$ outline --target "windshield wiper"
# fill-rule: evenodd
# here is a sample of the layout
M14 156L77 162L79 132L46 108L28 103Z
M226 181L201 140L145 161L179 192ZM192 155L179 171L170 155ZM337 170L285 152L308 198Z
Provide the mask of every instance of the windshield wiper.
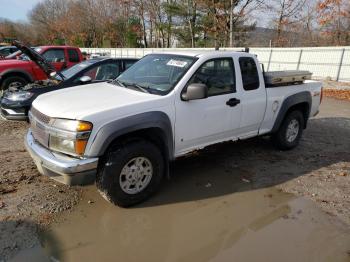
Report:
M147 87L144 87L136 83L132 83L124 82L118 79L115 79L111 81L108 83L116 84L126 88L131 87L137 88L137 89L141 90L141 91L146 93L150 93L151 92L147 89L151 89Z
M146 93L150 93L149 89L148 91L147 88L148 87L144 87L136 83L127 83L128 87L129 86L135 87L142 91Z
M115 84L119 85L125 88L126 88L125 83L117 79L113 79L115 80L108 81L108 83Z

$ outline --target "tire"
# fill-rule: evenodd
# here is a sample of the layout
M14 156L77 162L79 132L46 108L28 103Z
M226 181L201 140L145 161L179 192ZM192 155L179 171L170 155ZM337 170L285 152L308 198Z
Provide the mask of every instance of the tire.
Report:
M4 79L1 85L1 91L4 91L13 86L14 88L16 84L17 87L24 86L29 83L28 82L26 79L20 76L11 76Z
M142 202L150 197L158 189L164 174L164 160L160 150L153 144L147 141L141 140L137 140L124 145L116 146L109 150L99 166L96 181L97 188L103 197L108 201L122 207L128 207Z
M304 118L302 112L298 110L291 112L286 116L281 125L279 129L276 133L272 135L272 141L275 147L281 150L289 150L294 148L298 145L302 135L304 126Z

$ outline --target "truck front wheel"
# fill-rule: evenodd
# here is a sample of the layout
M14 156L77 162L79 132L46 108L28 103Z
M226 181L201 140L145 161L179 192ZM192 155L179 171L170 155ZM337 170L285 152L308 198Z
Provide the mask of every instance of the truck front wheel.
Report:
M302 135L303 130L304 126L304 118L302 113L298 110L290 112L287 116L286 116L281 125L279 129L276 133L272 135L272 141L275 146L279 149L284 150L288 150L292 149L297 146Z
M151 196L156 190L160 184L164 173L164 161L160 150L153 144L147 141L141 140L136 140L125 145L121 145L113 147L107 153L105 158L101 163L98 171L96 184L98 189L103 197L107 200L119 206L124 207L132 206L145 200Z
M1 86L1 92L6 90L10 88L16 88L27 85L28 83L28 81L24 78L20 76L10 76L6 78L5 78L2 83Z

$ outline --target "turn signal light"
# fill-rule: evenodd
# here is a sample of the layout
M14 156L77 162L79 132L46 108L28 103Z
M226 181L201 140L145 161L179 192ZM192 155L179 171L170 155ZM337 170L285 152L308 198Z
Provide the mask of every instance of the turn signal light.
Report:
M75 153L78 155L82 155L84 154L87 143L88 140L76 140L75 143Z
M91 131L92 129L92 124L88 122L79 121L77 126L77 130L78 132L85 131Z

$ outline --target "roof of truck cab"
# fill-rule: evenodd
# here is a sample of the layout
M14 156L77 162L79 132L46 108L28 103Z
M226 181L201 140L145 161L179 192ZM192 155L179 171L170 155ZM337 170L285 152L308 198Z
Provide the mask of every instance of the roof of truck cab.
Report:
M178 55L196 57L202 57L207 55L210 56L214 55L223 56L230 54L236 54L236 55L244 53L244 54L253 56L255 54L248 53L241 51L229 51L211 50L182 50L178 51L172 51L156 52L151 54L161 54Z
M35 48L37 48L46 49L44 50L48 49L63 48L63 49L68 48L79 49L76 47L72 46L60 45L62 46L58 45L54 45L50 46L39 46Z

